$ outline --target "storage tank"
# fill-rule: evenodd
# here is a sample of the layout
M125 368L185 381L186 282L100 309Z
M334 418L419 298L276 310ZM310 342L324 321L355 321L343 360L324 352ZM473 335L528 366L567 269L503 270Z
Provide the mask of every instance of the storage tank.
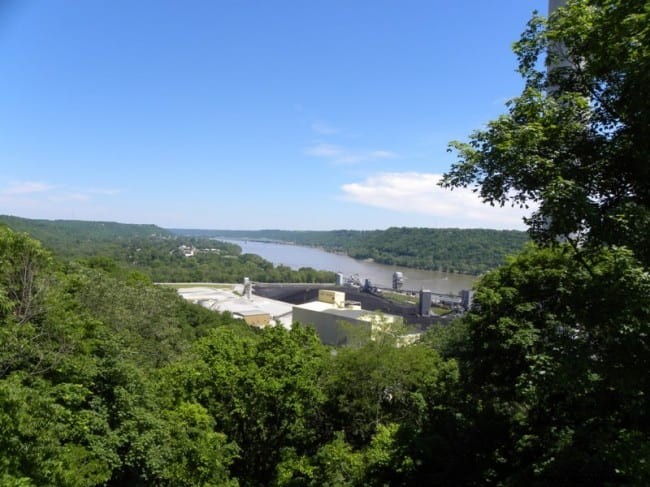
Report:
M247 299L251 299L251 296L252 284L249 278L248 277L244 277L244 295Z
M393 273L393 281L392 286L393 290L401 290L403 286L404 277L402 272L397 271Z
M432 296L432 292L429 290L422 289L420 292L419 308L419 312L421 316L430 316L431 314Z
M344 280L344 276L343 274L339 272L340 273L336 273L336 281L335 279L336 286L343 286L345 281Z

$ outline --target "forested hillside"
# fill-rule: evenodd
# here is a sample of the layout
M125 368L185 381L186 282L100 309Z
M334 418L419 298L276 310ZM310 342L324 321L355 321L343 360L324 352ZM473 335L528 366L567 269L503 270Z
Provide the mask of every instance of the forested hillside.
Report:
M311 329L305 327L253 329L225 314L215 313L181 300L173 290L152 285L138 273L60 261L27 235L0 229L0 485L120 486L125 485L193 486L198 485L485 485L504 478L541 479L541 483L607 478L610 484L643 485L650 477L643 459L647 457L647 372L650 281L636 260L624 249L589 255L588 269L570 248L531 250L482 279L477 296L481 308L448 328L432 328L420 343L397 348L392 328L375 341L331 352Z
M122 269L137 271L155 282L241 282L245 276L260 282L334 282L334 273L307 268L293 270L286 266L276 266L256 255L241 254L241 248L236 245L202 238L178 237L154 225L137 225L102 222L33 220L15 217L0 216L0 225L4 223L14 230L25 232L37 239L58 256L68 260L83 260L88 265L114 271ZM191 250L191 256L186 255L185 250Z
M145 239L152 237L172 237L171 232L155 225L139 224L124 224L113 222L101 222L70 220L47 220L29 219L6 215L0 215L0 224L4 224L16 231L29 233L32 237L40 241L60 255L67 257L78 257L84 255L92 255L98 252L98 244L102 243L123 241L136 238Z
M376 262L423 269L472 274L479 274L503 264L508 256L521 251L529 238L525 232L510 230L435 228L390 228L386 230L363 231L347 230L325 231L293 231L271 230L249 231L215 230L170 230L176 234L209 237L220 237L238 239L244 238L295 243L300 245L321 247L332 252L341 252L358 259L372 259Z

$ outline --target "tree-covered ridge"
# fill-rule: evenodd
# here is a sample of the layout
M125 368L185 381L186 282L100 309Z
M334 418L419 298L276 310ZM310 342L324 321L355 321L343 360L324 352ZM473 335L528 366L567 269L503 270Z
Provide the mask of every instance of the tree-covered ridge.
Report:
M385 230L362 231L350 230L320 231L294 231L272 230L246 231L210 230L172 230L175 234L211 237L220 237L238 239L250 239L288 242L300 245L321 247L332 252L340 252L359 259L372 259L376 262L423 269L474 274L479 274L503 264L507 256L520 252L529 239L525 232L508 230L437 228L393 228Z
M147 224L127 224L112 222L84 221L76 220L51 220L22 218L14 216L0 215L0 224L5 224L16 231L29 233L34 238L44 243L49 247L63 254L70 247L77 251L82 247L84 243L110 241L134 238L147 238L153 236L163 237L172 235L169 231L155 225Z
M178 237L154 225L137 225L102 222L33 220L15 217L0 217L0 226L4 223L14 230L28 233L57 255L67 260L84 260L87 265L111 271L127 270L140 272L154 282L241 282L245 276L260 282L334 282L334 273L307 268L295 270L283 265L276 266L256 255L242 254L239 245L203 238ZM191 250L191 256L186 255L185 250Z
M207 417L191 405L174 409L167 408L156 390L155 373L187 352L193 342L214 327L235 323L231 319L184 303L172 291L152 286L130 274L112 275L76 264L66 264L55 260L38 242L2 227L0 231L0 340L2 344L0 358L0 484L5 485L122 485L145 481L156 484L183 484L184 457L194 443L210 445L214 450L205 452L209 461L203 474L215 483L228 477L226 461L235 453L219 434L209 432L204 428Z

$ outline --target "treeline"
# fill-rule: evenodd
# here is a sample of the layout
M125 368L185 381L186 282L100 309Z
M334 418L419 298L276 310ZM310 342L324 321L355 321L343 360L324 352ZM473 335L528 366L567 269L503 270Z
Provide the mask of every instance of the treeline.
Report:
M103 244L126 241L133 239L164 238L170 238L174 235L169 231L155 225L145 224L125 224L113 222L106 222L71 220L56 220L30 219L6 215L0 215L0 224L4 224L16 231L28 233L34 238L42 242L59 256L77 258L75 257L93 255L104 250Z
M209 237L220 237L238 239L248 239L288 242L300 245L321 247L329 251L344 253L356 259L369 259L385 264L448 272L454 272L478 275L505 263L506 257L520 252L529 239L525 232L508 230L437 228L393 228L385 230L364 231L346 230L324 231L294 231L272 230L249 231L215 230L172 230L175 234Z
M481 308L451 326L431 329L418 344L397 347L394 330L389 328L374 341L336 350L325 347L309 327L253 329L226 314L215 313L181 300L173 290L152 285L141 272L59 260L26 234L0 229L0 485L118 486L125 485L193 486L197 485L290 486L598 484L647 486L648 420L647 388L649 293L647 274L626 250L608 250L591 258L588 270L572 248L532 249L482 279L476 295Z
M237 282L246 277L263 282L334 282L334 273L304 267L296 271L282 265L276 266L254 255L242 255L239 246L214 240L215 237L291 242L300 245L321 247L329 251L344 253L356 259L370 259L383 264L479 275L504 263L507 256L521 251L528 239L526 232L473 229L390 228L386 230L364 231L347 230L325 231L293 231L271 230L250 231L216 230L167 230L157 226L68 220L36 220L0 215L0 222L18 231L26 232L40 241L57 255L68 259L109 257L118 263L140 270L156 281L188 281ZM186 258L177 250L182 245L203 249L217 249L219 252L198 252L191 258Z
M59 220L34 220L8 216L0 216L0 224L4 223L17 231L25 232L40 241L57 256L69 260L84 259L87 265L112 272L120 268L140 272L155 282L241 282L245 276L260 282L297 282L306 283L335 282L334 272L320 271L307 267L295 270L283 265L275 265L256 255L242 254L239 246L206 238L180 237L154 225L136 225L107 222L94 222ZM186 256L181 247L193 250L191 256Z
M255 254L242 254L239 246L233 244L205 239L187 238L151 238L145 239L135 238L121 242L114 242L103 246L103 250L86 259L89 264L95 266L103 266L106 260L104 256L110 256L111 260L121 266L139 271L150 277L155 282L242 282L245 276L259 282L293 282L308 283L335 282L334 272L318 271L312 268L302 268L295 270L283 265L275 265ZM186 255L182 248L191 250L191 256Z

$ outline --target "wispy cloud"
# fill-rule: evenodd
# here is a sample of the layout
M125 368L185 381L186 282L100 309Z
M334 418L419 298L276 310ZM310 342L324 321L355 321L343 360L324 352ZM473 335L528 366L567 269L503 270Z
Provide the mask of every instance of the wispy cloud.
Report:
M85 193L91 195L95 195L112 196L116 195L120 193L120 190L116 189L91 188L86 190L85 189Z
M14 195L16 196L47 192L53 190L55 186L42 182L26 181L24 182L13 182L9 184L9 186L0 190L1 194L9 196Z
M306 149L305 152L308 155L316 157L333 158L339 157L344 153L343 149L337 146L328 144L317 144Z
M306 148L304 153L310 156L329 159L332 162L340 164L352 164L387 159L394 159L400 156L392 151L382 150L351 150L340 146L322 143Z
M10 197L37 197L54 199L59 201L88 199L94 196L113 196L119 194L121 190L110 188L98 188L94 187L88 188L70 188L65 186L52 184L44 182L28 181L21 181L19 182L11 182L5 187L0 189L0 195Z
M325 122L319 121L314 121L311 125L311 129L316 133L322 135L330 135L339 134L340 130L330 125Z
M115 195L119 193L117 189L92 187L77 187L41 182L13 182L0 187L0 206L2 213L29 218L38 218L55 219L59 218L74 219L97 220L133 221L134 209L122 207L121 216L118 216L121 201L115 201Z
M62 192L54 194L49 197L49 201L56 203L71 201L87 201L91 198L88 193L78 192Z
M469 189L456 189L452 191L437 186L442 175L429 173L406 172L402 173L379 173L360 182L346 184L341 187L344 199L360 204L405 213L415 213L427 215L438 219L440 223L451 226L468 228L475 227L506 229L524 229L522 217L529 214L533 211L507 207L493 207L482 202L478 196ZM436 224L436 220L432 220L432 226Z
M399 156L395 153L391 151L381 150L374 150L376 151L371 151L367 154L368 158L373 159L393 159L398 157Z

